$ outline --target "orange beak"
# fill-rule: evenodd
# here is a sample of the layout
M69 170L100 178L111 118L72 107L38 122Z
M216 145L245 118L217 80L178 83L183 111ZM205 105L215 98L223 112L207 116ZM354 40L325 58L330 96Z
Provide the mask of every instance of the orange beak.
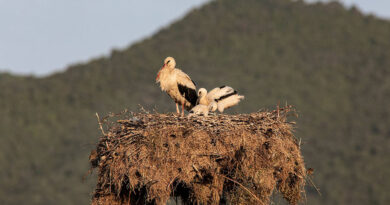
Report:
M159 79L161 70L165 67L165 63L163 66L159 71L156 78L156 81Z

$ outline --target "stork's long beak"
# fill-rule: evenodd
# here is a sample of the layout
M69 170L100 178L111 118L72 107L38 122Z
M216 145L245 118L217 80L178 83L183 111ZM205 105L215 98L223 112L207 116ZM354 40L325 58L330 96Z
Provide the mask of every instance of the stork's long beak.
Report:
M156 78L156 82L158 82L160 75L161 70L165 67L165 63L163 66L159 71Z

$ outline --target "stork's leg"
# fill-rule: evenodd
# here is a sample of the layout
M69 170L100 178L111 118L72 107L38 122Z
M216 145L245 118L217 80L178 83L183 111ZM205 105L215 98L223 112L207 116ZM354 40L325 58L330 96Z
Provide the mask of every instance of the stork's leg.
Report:
M180 113L179 107L177 102L176 104L176 108L177 114L181 114Z
M182 112L181 116L184 117L184 102L182 105Z

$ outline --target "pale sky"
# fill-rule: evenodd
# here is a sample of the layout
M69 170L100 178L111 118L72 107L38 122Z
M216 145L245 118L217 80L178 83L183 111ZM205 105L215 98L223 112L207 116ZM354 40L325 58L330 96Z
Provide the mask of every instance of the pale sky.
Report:
M70 64L88 61L91 58L109 54L113 48L123 48L156 32L160 28L185 15L191 8L202 5L206 0L126 0L0 0L0 70L21 74L28 74L45 75L65 68Z
M109 54L113 48L124 48L135 42L151 35L164 26L168 25L175 20L179 19L194 7L198 7L209 0L166 0L162 1L152 0L116 0L112 1L106 0L0 0L0 71L8 71L19 74L47 75L53 72L65 69L68 65L87 61L91 58ZM390 0L343 0L348 5L355 4L365 12L373 13L381 17L390 19Z

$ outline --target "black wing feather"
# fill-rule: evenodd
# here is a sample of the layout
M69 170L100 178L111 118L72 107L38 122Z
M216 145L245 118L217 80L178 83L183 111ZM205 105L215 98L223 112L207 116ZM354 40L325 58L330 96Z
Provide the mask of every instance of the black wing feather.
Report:
M234 92L228 94L220 97L220 98L214 100L217 102L227 98L238 93L235 89Z
M178 88L181 95L185 97L186 100L190 102L192 106L195 106L198 99L198 96L196 90L195 90L191 88L189 88L181 84L178 84Z

